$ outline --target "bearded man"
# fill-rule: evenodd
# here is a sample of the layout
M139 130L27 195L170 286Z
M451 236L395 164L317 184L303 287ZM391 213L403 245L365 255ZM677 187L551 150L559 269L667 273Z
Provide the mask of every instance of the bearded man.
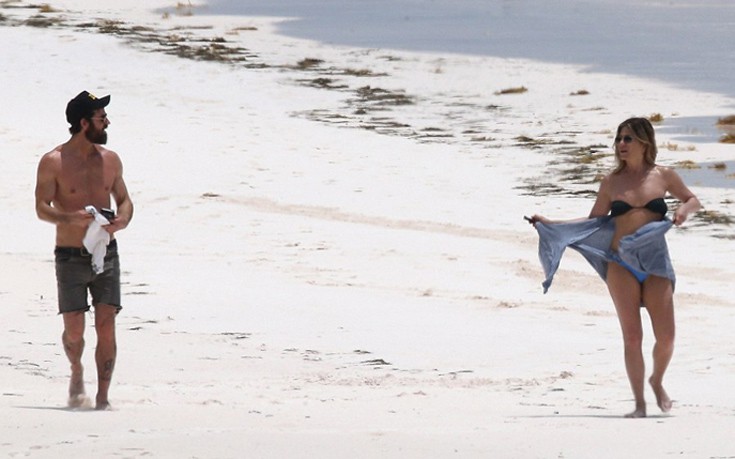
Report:
M98 380L95 408L99 410L110 409L108 395L116 358L115 319L121 308L119 257L115 233L127 227L133 216L133 205L123 178L122 162L116 153L101 146L107 143L107 129L111 123L104 108L110 103L110 95L98 98L84 90L66 105L66 118L70 125L71 139L42 156L38 166L35 194L36 212L40 219L56 225L55 267L57 280L59 313L63 318L62 344L71 365L68 405L72 408L92 407L92 403L85 393L82 360L84 347L85 313L90 310L88 293L94 308L94 321L97 338L95 357ZM104 266L92 268L92 255L86 246L89 231L92 224L108 241L104 255ZM116 214L112 211L111 198L115 201Z

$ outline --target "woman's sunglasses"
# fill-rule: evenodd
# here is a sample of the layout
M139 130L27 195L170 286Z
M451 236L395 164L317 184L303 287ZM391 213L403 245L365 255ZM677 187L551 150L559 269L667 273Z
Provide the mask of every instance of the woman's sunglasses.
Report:
M621 141L626 144L628 144L632 143L634 139L633 137L629 135L624 135L626 136L619 136L615 137L614 142L616 144L620 143Z

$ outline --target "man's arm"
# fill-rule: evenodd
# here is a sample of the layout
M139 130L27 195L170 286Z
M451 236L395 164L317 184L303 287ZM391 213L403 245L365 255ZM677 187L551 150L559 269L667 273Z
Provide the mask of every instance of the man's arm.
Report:
M87 226L92 217L85 211L67 213L53 206L52 203L56 197L57 190L58 162L57 152L46 153L40 160L37 172L37 179L35 193L35 206L37 215L39 219L55 224L73 224L81 226Z
M35 203L36 213L39 219L56 224L61 222L61 213L51 205L56 193L56 174L55 167L56 165L51 153L47 153L41 159L38 166L35 193Z
M117 155L114 155L117 166L118 173L112 187L111 192L117 207L117 214L111 224L105 227L110 234L122 229L126 228L132 219L134 207L129 195L123 176L123 168L122 163Z

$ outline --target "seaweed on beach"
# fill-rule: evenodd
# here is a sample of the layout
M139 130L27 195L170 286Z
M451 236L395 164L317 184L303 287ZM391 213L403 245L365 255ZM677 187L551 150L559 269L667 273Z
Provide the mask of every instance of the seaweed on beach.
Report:
M454 137L454 134L446 130L441 128L431 127L420 129L416 136L420 139L424 141L429 140L446 138L450 138Z
M24 25L32 27L36 27L43 28L55 26L60 25L63 21L63 19L59 17L52 17L41 15L34 15L23 22Z
M55 13L60 11L53 8L53 7L48 4L42 4L38 6L38 8L39 12L44 13Z
M18 1L12 0L0 0L0 8L7 9L37 9L40 7L37 5L25 4Z
M719 140L720 143L733 144L735 144L735 134L724 134Z
M324 68L325 61L317 58L304 58L295 65L288 68L304 71L317 71L325 75L333 76L334 75L352 76L359 77L370 77L385 76L388 74L382 73L376 73L369 69L338 68L334 67Z
M538 177L525 180L525 185L516 186L515 189L524 191L521 195L532 196L548 196L557 195L564 192L564 189L553 183L539 181Z
M317 88L337 90L342 89L346 89L350 87L345 84L337 83L337 81L330 78L320 77L318 78L310 79L306 79L298 80L304 85Z
M373 117L364 122L359 123L359 127L370 130L381 130L384 132L389 132L394 133L398 130L412 127L408 124L402 123L396 121L389 118L379 118Z
M321 59L313 58L305 58L300 61L296 64L296 68L302 70L315 68L319 66L325 62Z
M668 141L660 145L659 144L659 149L664 148L668 150L669 151L680 151L680 145L669 141ZM689 145L683 150L688 151L696 151L696 147L693 145Z
M599 144L585 146L563 147L555 150L555 155L558 159L551 161L551 165L562 164L572 164L594 166L596 170L600 170L605 167L600 163L611 155L606 152L607 146Z
M363 129L386 135L393 135L412 138L416 138L423 141L446 137L450 134L439 134L431 128L422 132L417 132L411 125L397 121L389 117L383 117L367 116L369 112L358 108L351 114L347 114L326 110L312 110L295 114L304 116L308 119L319 122L346 127Z
M561 181L570 182L577 184L590 184L599 181L599 176L590 166L583 165L573 167L564 169L561 173L562 173Z
M518 86L520 87L516 87L506 88L495 92L495 96L496 95L521 94L526 92L529 90L524 86Z
M177 2L176 9L177 13L178 13L184 16L189 16L193 15L193 11L194 7L191 2L192 1L187 1L187 3L185 4L181 2Z
M480 143L485 142L493 142L497 140L496 138L482 135L472 135L469 140L472 142L476 142ZM466 131L462 133L465 134L470 133Z
M374 103L378 105L390 105L394 106L401 105L410 105L415 103L414 99L406 94L402 91L393 91L380 88L374 88L370 86L363 86L354 91L358 97L359 102L364 103Z
M348 76L365 77L372 77L387 76L387 73L376 73L369 69L357 69L347 68L341 70L341 73Z
M567 146L563 144L572 143L564 140L552 141L563 145L552 151L553 158L547 165L552 174L554 183L542 181L538 178L527 180L525 184L517 189L525 190L526 194L537 196L553 195L558 196L593 197L597 194L597 189L590 189L589 185L598 184L608 167L605 160L610 156L605 151L608 147L598 144L583 146ZM521 140L533 141L535 139L522 138Z
M711 210L699 210L694 216L696 220L703 222L702 224L720 224L729 226L735 223L735 220L730 216L717 211Z
M393 365L381 358L377 358L379 359L374 359L363 361L361 363L362 365L377 366L388 366Z
M238 49L228 47L218 43L208 43L210 44L191 45L183 44L179 44L166 53L171 54L184 58L197 60L227 62L234 62L246 59L238 54L240 54Z
M179 16L193 16L195 7L191 2L192 1L187 1L187 3L178 2L173 8L173 12L168 10L164 11L162 16L165 19L169 18L172 12Z
M102 20L97 23L90 26L96 28L99 33L107 34L124 35L129 35L133 32L124 26L124 22L120 21L106 20ZM86 23L84 26L87 27Z
M662 114L658 113L652 113L648 118L648 119L651 123L656 124L660 123L664 121L664 118Z
M159 52L187 59L228 63L242 63L247 61L247 67L263 68L265 64L248 62L259 57L246 49L232 44L225 38L217 36L211 37L193 37L189 32L193 30L210 30L211 26L193 27L176 27L169 30L159 31L153 28L128 24L122 21L116 20L103 19L95 22L87 22L70 25L78 29L113 35L128 39L131 44L143 45L145 50L151 52Z
M254 26L240 26L233 29L232 28L232 32L236 33L242 31L256 31L260 30L256 27Z
M700 169L701 167L699 164L691 160L682 160L684 161L679 161L674 164L674 167L680 169L685 169L689 170L696 169Z
M526 148L535 149L539 149L544 146L551 145L564 145L573 144L573 142L566 140L557 140L549 138L533 138L526 136L522 135L514 138L516 142L516 146L521 146Z

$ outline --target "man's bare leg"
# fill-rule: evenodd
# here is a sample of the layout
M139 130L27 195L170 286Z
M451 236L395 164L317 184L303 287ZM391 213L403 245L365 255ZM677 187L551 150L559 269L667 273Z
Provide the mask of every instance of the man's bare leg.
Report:
M108 395L114 369L116 358L115 320L117 309L113 306L101 304L95 307L95 326L97 334L97 346L95 356L97 368L98 380L98 391L96 397L96 410L106 410L110 409L110 405Z
M69 388L69 396L67 404L71 408L80 408L89 406L90 402L85 392L83 374L83 366L81 361L85 343L83 337L85 322L84 311L63 313L64 325L64 331L62 334L62 343L67 357L71 365L71 374Z

